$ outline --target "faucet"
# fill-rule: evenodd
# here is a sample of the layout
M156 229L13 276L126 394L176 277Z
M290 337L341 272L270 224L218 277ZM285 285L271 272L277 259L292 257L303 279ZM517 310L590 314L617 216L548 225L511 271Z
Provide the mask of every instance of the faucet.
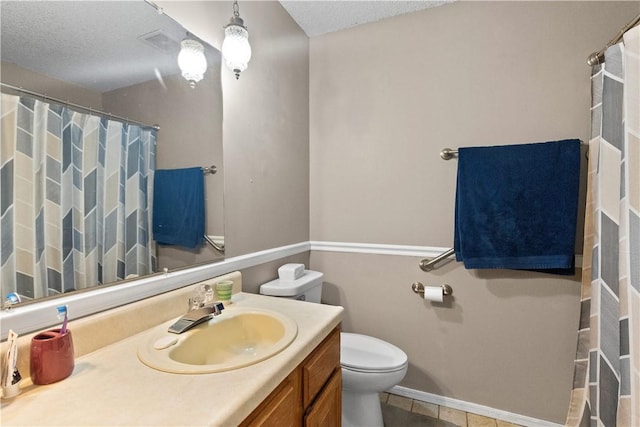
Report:
M222 310L224 310L224 306L222 302L215 302L215 303L191 310L168 328L168 332L178 334L180 334L194 327L199 324L209 320L213 317L221 314Z

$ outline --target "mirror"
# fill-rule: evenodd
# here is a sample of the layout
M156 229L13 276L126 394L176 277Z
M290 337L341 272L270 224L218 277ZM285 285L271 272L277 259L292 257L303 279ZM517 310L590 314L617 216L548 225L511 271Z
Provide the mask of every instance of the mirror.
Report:
M176 62L181 40L187 36L187 30L143 0L94 2L80 1L4 1L0 3L2 61L0 71L3 94L30 97L60 108L58 101L66 101L69 109L82 113L83 117L112 115L111 122L157 124L155 159L155 170L215 166L216 174L205 174L205 234L215 243L224 245L222 135L222 98L220 78L221 52L203 42L208 67L203 79L192 88L181 74ZM7 179L11 171L3 170L0 182L3 186L2 205L1 291L3 300L9 292L17 292L26 301L115 282L95 280L104 273L92 276L71 268L75 280L72 287L59 284L38 289L33 279L37 275L55 274L64 267L47 265L27 265L25 259L35 256L22 248L26 239L40 252L44 251L40 233L51 226L63 229L62 224L42 223L27 230L5 215L10 204L4 185L12 185L14 195L24 194L17 186L18 178ZM148 274L167 268L171 270L222 260L224 254L206 242L195 249L155 244L155 259L149 263ZM5 164L8 141L3 130L1 166ZM125 273L130 269L119 265L118 279L139 276ZM73 145L73 156L89 156L80 145ZM28 90L45 96L37 97L14 88ZM79 240L74 228L69 235L69 240ZM63 233L57 240L65 240L67 236Z

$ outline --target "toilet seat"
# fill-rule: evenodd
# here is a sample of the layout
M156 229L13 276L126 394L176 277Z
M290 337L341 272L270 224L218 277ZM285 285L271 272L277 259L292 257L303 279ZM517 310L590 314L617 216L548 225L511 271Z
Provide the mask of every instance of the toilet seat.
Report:
M408 359L406 353L399 348L385 341L370 336L352 333L341 333L341 366L345 369L358 372L369 373L393 372L405 369L408 363Z

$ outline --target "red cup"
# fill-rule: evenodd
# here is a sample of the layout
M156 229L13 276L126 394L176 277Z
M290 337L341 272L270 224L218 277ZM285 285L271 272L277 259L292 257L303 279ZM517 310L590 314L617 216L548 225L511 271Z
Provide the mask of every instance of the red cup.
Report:
M67 330L65 334L60 334L60 329L52 329L54 330L43 331L32 338L30 350L30 375L33 383L40 385L50 384L61 380L71 375L74 368L74 351L71 331Z

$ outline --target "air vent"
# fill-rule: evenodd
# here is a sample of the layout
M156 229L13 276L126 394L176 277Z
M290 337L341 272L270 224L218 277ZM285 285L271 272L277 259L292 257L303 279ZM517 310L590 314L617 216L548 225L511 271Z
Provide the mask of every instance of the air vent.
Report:
M179 42L171 38L167 35L161 30L157 30L140 36L139 35L138 39L147 44L163 52L167 53L171 53L178 52L180 48Z

